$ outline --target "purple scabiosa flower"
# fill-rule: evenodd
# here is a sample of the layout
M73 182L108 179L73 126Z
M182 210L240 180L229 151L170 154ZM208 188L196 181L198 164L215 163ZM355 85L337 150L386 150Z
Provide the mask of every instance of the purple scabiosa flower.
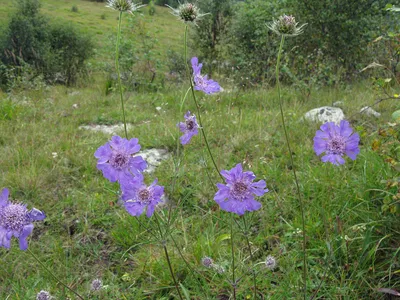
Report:
M262 205L254 199L254 195L261 196L268 192L265 181L261 180L257 182L252 182L256 177L253 172L249 171L243 172L242 166L239 162L234 168L229 171L225 170L221 171L221 175L226 179L226 184L217 183L218 190L214 197L214 199L220 206L222 210L235 213L242 216L246 211L254 211L260 209Z
M96 292L94 291L98 291L102 289L103 285L102 281L99 279L94 279L91 284L90 289L90 290Z
M212 258L205 256L207 257L203 257L201 261L202 265L207 268L211 268L213 266L214 262Z
M207 78L209 77L206 74L205 76L201 75L202 63L198 64L198 58L194 56L191 60L191 62L193 70L193 78L195 85L195 90L203 91L204 93L209 94L213 94L219 92L221 89L220 85L215 81Z
M328 122L322 125L314 137L314 151L318 156L325 152L325 155L321 158L322 162L330 162L335 165L344 164L345 160L343 158L344 153L354 161L359 152L359 144L360 138L358 133L354 133L348 121L342 120L339 126L332 122Z
M188 144L191 139L193 136L198 134L198 130L199 126L196 119L196 116L189 111L188 110L184 116L185 120L185 122L181 122L177 125L182 133L184 133L184 135L180 137L181 144L184 145Z
M36 299L37 300L49 300L53 299L53 298L49 292L44 290L42 290L37 294Z
M36 221L40 221L46 218L44 213L35 208L28 212L26 205L19 203L12 203L8 200L9 194L9 190L5 188L1 191L0 200L0 247L10 248L11 244L11 238L14 236L19 239L19 245L21 250L27 250L28 246L27 237L32 233L34 226L31 222Z
M140 216L143 212L146 207L147 209L146 213L147 217L151 217L158 203L162 201L161 198L164 192L164 187L157 185L157 180L154 181L150 186L146 186L143 179L144 179L142 174L139 174L134 177L132 176L129 178L121 181L121 186L122 194L121 198L124 202L124 205L127 212L133 216Z
M277 261L276 261L275 257L274 257L270 255L266 257L265 264L266 268L267 268L272 271L273 270L275 269L277 265Z
M131 177L131 174L137 174L143 171L147 166L146 161L140 156L132 157L133 154L139 151L141 147L138 143L138 138L133 138L129 140L117 136L113 136L110 141L97 149L94 155L98 160L97 168L103 172L104 177L113 182L122 180Z

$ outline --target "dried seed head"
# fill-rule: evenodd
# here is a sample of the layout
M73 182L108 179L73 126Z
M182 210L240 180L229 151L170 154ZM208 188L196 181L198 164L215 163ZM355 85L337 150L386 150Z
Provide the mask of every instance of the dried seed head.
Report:
M106 7L108 7L115 10L123 12L129 12L131 13L139 9L139 8L145 6L133 3L131 0L108 0L107 3Z
M191 3L184 3L177 6L179 7L175 9L168 5L165 6L169 7L172 11L172 14L176 16L177 18L185 23L189 23L196 24L196 22L202 18L202 17L207 14L201 14L199 9L195 4Z
M274 20L271 24L267 25L270 29L276 33L276 34L286 36L296 36L302 33L303 33L303 28L308 24L304 24L300 26L297 25L300 23L296 23L295 19L296 18L290 15L283 15L278 18L278 20Z

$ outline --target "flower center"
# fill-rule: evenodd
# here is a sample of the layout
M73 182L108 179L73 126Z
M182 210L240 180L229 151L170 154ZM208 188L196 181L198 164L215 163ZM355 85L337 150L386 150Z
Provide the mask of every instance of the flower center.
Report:
M139 191L138 194L139 201L144 204L149 204L151 199L149 198L151 198L151 194L149 190L147 189L143 189Z
M341 136L335 136L327 141L327 150L332 154L334 154L343 155L343 154L345 150L345 139Z
M187 121L186 119L186 127L188 131L192 131L195 127L195 123L192 119L188 119Z
M8 230L18 231L22 230L23 226L25 226L27 222L27 215L28 211L24 205L18 204L11 204L7 206L0 212L0 225L1 225Z
M243 199L246 195L247 194L249 189L248 190L248 186L246 183L239 181L240 182L235 182L233 186L232 193L234 197L241 201L243 201Z
M204 87L205 85L205 81L203 77L204 76L198 75L195 76L195 81L196 85L200 87Z
M124 169L127 165L129 161L130 156L123 153L116 153L111 157L110 162L111 166L117 169Z

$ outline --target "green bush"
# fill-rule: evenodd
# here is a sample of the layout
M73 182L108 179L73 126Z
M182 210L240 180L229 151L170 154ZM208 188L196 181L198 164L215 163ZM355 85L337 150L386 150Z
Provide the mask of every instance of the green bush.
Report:
M156 12L154 1L150 1L148 5L148 11L149 15L153 16Z
M16 13L12 16L4 35L0 43L0 60L7 70L8 78L18 78L21 67L27 64L33 68L33 72L32 76L42 76L48 83L58 82L70 85L75 83L78 77L86 67L84 63L93 53L93 45L89 38L82 35L73 27L65 24L54 25L49 23L47 19L39 13L40 5L37 0L19 0ZM2 84L7 84L8 79L2 78ZM10 74L15 71L17 74Z

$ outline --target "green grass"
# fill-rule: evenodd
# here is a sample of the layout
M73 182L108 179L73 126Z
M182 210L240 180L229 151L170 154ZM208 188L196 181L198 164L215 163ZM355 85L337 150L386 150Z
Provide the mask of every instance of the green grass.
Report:
M88 299L178 299L160 241L154 240L155 218L139 217L140 224L118 204L119 185L108 182L96 168L95 150L109 140L110 136L78 129L81 124L119 124L122 118L118 93L104 94L105 79L98 76L81 88L49 87L36 90L0 93L0 188L9 187L13 199L46 212L46 221L36 223L29 247L59 278ZM398 157L398 150L389 138L378 135L378 129L387 125L391 114L399 105L394 101L381 103L374 108L383 114L379 119L356 115L350 120L361 136L361 152L356 161L347 160L345 165L338 167L323 165L313 151L313 138L320 125L301 121L303 114L310 109L343 100L345 116L351 116L363 106L373 104L377 96L367 81L338 89L328 88L313 91L307 101L292 87L283 87L284 108L302 193L305 201L308 260L308 297L317 292L317 299L386 299L377 288L396 288L400 287L399 250L400 230L399 211L383 211L382 206L389 201L394 208L398 191L397 173L386 156ZM276 89L242 91L225 83L225 91L215 96L204 96L199 93L203 123L219 169L230 169L239 162L266 182L270 192L260 199L263 209L245 216L250 228L246 229L255 258L250 259L243 232L243 218L235 218L235 249L238 299L253 299L253 282L248 268L263 261L270 254L278 259L278 268L273 272L257 265L257 288L265 299L300 299L302 270L301 219L298 201L280 119ZM190 299L228 299L231 295L230 215L220 210L213 200L216 183L222 181L213 168L200 136L195 137L178 155L176 149L179 134L176 124L183 119L183 111L196 111L191 97L187 99L182 112L179 105L187 87L182 85L155 93L125 92L127 119L133 125L128 137L138 137L143 149L166 148L173 155L145 179L150 183L157 177L172 205L173 225L166 240L177 279ZM14 238L11 250L0 249L0 299L33 299L41 289L49 290L58 299L76 298L59 284L26 252L20 251ZM112 48L102 47L116 28L116 13L94 1L43 1L43 10L53 19L70 20L89 34L94 35L99 49L95 61L112 60ZM158 50L163 56L168 46L179 50L184 27L164 9L157 7L158 13L150 27L159 41ZM201 266L201 259L208 255L226 270L222 275ZM100 277L107 287L97 294L89 293L90 282ZM0 20L7 16L11 6L7 0L0 7ZM373 152L373 144L379 139L383 145ZM164 208L159 213L162 218L169 212ZM78 13L70 12L73 5L78 7ZM181 254L191 267L187 266Z

